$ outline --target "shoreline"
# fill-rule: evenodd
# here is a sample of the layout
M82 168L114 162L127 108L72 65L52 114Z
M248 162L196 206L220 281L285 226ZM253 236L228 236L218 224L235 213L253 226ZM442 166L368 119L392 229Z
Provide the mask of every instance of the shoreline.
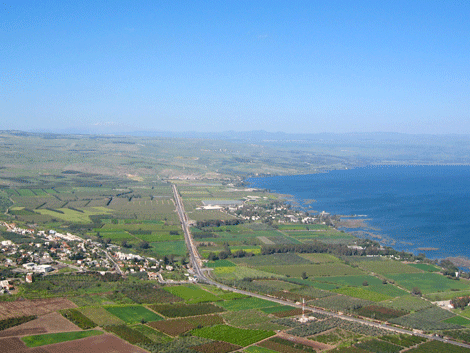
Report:
M449 259L459 267L470 268L470 257L465 256L466 252L454 243L458 240L455 236L449 241L444 242L448 245L447 249L442 247L441 237L447 233L435 234L432 233L439 232L439 227L437 231L429 230L433 225L440 226L434 222L422 224L428 220L424 217L421 223L419 219L416 223L404 224L398 224L399 227L391 228L398 235L403 234L412 236L403 238L395 238L389 235L390 231L383 230L373 223L375 219L369 214L354 214L353 212L346 214L331 212L328 208L321 212L324 212L340 218L340 222L335 222L334 227L339 230L343 230L359 238L366 238L377 241L384 246L388 246L398 251L404 251L412 254L416 256L423 252L427 259L441 261L439 260ZM280 199L301 211L308 213L312 216L320 213L316 195L309 194L304 197L297 195L303 193L300 188L302 180L298 181L294 179L296 187L297 196L290 190L282 190L284 185L291 185L286 182L279 182L281 190L278 191L274 182L272 185L259 185L262 181L257 182L251 179L271 179L263 177L261 178L251 178L247 179L251 186L267 190L277 195ZM399 217L411 215L413 217L413 213L407 214L402 212L397 214ZM324 191L319 196L327 197ZM339 195L333 194L331 198L333 199ZM296 177L296 175L290 175L287 177ZM405 231L400 230L400 226L405 229ZM402 194L396 194L399 196L405 196ZM315 205L315 211L311 208ZM460 253L455 251L461 249ZM384 218L380 213L379 217ZM464 222L462 226L467 226ZM414 193L409 196L413 197ZM312 184L317 187L318 185Z

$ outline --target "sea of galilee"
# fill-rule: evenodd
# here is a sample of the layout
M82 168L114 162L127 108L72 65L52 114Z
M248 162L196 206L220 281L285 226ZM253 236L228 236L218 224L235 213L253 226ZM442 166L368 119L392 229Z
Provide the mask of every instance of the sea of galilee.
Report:
M470 211L468 204L470 193L470 166L371 166L347 170L336 170L325 173L290 176L280 176L264 178L253 178L249 180L252 186L269 189L274 192L291 195L294 202L309 211L326 212L343 215L356 215L355 219L364 219L368 227L348 230L358 235L366 235L398 250L413 252L414 254L425 253L428 258L469 257L470 253L469 233L470 227Z

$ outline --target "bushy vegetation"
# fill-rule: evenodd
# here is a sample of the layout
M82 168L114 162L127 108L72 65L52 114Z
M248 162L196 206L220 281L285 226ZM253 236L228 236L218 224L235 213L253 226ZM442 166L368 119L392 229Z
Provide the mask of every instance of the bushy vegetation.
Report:
M68 293L84 293L90 290L97 288L103 291L106 289L111 290L117 288L116 282L121 281L121 276L117 274L107 273L104 275L94 272L86 272L82 273L76 272L77 273L51 275L44 277L37 277L33 283L28 283L24 285L28 293L27 297L40 297L44 296L49 297L58 296L62 296Z
M147 324L154 328L171 336L177 336L183 333L199 327L211 326L224 323L223 319L218 315L200 315L202 316L197 316L179 319L174 319L170 320L151 322Z
M402 349L401 347L388 342L386 342L376 339L372 339L374 340L364 341L356 344L355 346L370 352L381 353L397 353Z
M408 312L387 308L375 305L360 308L356 311L359 315L379 320L386 321L390 319L395 318L408 314Z
M30 316L25 316L10 318L0 320L0 331L3 330L7 329L11 327L17 326L35 319L38 317L34 315L28 315Z
M302 337L311 336L331 329L340 325L342 320L334 318L329 318L324 320L318 321L314 321L304 325L300 325L293 329L287 332L293 335Z
M138 331L143 334L151 340L152 342L157 343L161 343L168 342L172 340L169 336L146 325L141 324L137 324L137 325L130 326L133 330Z
M175 340L168 342L162 343L142 344L138 344L143 348L153 353L195 353L191 348L199 345L211 342L211 340L206 338L193 336L187 336L185 337L181 337Z
M400 346L405 347L409 347L425 342L426 340L425 338L417 336L404 334L399 334L395 335L387 335L380 337L380 339Z
M153 344L152 340L139 331L138 330L134 330L129 327L125 325L112 325L110 326L105 326L103 327L105 330L113 333L132 344Z
M454 339L465 342L470 343L470 330L466 329L462 329L458 330L447 330L442 332L443 335L448 336Z
M182 301L182 299L159 287L152 283L135 283L124 286L122 289L122 293L134 301L134 302L142 304L145 303L149 304L158 302L159 303L166 303L177 302Z
M361 299L353 298L342 295L337 295L335 296L331 296L322 298L309 302L309 304L319 307L336 311L351 312L364 306L367 306L373 304L373 302Z
M62 315L82 329L89 329L93 328L97 326L97 324L91 320L82 313L79 311L75 309L69 309L62 311Z
M411 328L425 330L437 330L456 329L461 328L461 326L453 324L440 321L456 316L454 314L446 310L435 307L431 308L425 309L418 312L397 318L390 320L390 322Z
M203 337L215 340L219 340L227 342L238 345L243 347L254 343L274 335L274 332L265 330L255 330L243 329L229 326L225 325L217 325L215 326L202 328L191 331L192 334L196 336Z
M407 353L443 353L441 352L450 353L468 353L470 350L467 348L462 347L439 341L429 341L407 351Z

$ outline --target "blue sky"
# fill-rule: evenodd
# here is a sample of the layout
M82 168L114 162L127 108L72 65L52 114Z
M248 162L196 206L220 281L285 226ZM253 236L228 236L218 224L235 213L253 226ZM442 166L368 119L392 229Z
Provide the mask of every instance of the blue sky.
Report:
M197 131L257 130L312 133L337 132L470 133L470 1L151 1L2 1L0 11L0 129L51 130L98 126L124 130Z

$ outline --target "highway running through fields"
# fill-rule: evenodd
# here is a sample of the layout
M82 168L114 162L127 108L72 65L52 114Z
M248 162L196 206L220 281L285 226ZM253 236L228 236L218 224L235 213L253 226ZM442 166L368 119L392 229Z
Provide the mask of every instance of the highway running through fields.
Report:
M176 185L172 184L173 191L176 207L184 233L185 241L190 257L190 263L195 274L200 282L204 282L218 287L222 289L270 301L284 305L287 305L298 308L302 308L302 305L293 303L288 301L242 290L219 283L206 276L202 268L202 262L191 235L188 220L181 197L178 192ZM436 336L429 335L400 328L383 323L374 322L349 316L344 314L334 313L306 305L305 308L312 312L326 315L353 322L371 326L381 329L387 330L398 333L414 335L433 340L437 340L470 349L470 345L450 340Z

